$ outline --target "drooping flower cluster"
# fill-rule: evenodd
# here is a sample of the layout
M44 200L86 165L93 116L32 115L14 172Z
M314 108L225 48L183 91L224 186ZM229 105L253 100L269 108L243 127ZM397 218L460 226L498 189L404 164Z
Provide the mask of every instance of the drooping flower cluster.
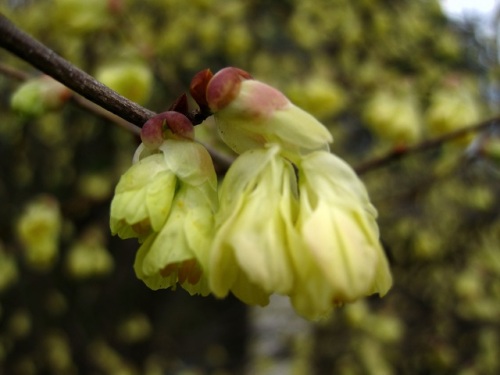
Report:
M115 195L111 205L111 231L123 238L137 238L142 243L137 254L134 268L137 276L153 289L175 287L177 283L193 294L198 293L206 295L209 291L202 264L206 255L201 251L209 246L213 223L213 216L217 207L216 175L209 154L203 146L193 141L192 125L186 117L179 113L170 111L152 118L143 126L142 137L143 142L136 152L133 165L121 178L116 188Z
M202 110L214 114L220 136L239 156L231 166L218 190L218 203L216 197L215 173L204 147L190 140L177 138L191 128L183 121L151 119L143 128L143 141L136 162L118 184L111 212L112 231L123 237L136 237L143 242L136 257L135 273L153 289L172 286L178 283L192 293L212 294L221 298L231 293L246 303L265 305L272 293L287 295L298 313L313 320L328 313L334 306L375 293L384 295L391 286L392 280L386 258L380 244L375 210L361 181L347 164L329 152L332 137L329 131L312 116L295 106L279 91L250 77L248 73L236 68L226 68L213 75L207 69L194 77L191 86L191 94Z

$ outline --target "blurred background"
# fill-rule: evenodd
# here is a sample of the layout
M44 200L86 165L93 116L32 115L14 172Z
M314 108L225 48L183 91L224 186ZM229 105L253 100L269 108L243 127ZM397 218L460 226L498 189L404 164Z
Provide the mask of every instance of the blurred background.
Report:
M500 8L493 3L489 13L456 13L449 19L437 0L279 0L275 1L173 0L3 0L0 10L13 22L70 61L129 98L156 112L165 111L176 97L187 91L192 76L201 69L237 66L286 93L293 102L315 115L332 131L335 141L331 149L359 170L379 214L380 234L392 266L395 285L385 298L373 297L338 309L330 318L313 324L295 316L285 301L277 296L267 308L250 308L235 300L191 297L181 289L152 292L135 277L132 266L138 243L109 236L109 204L119 176L128 168L139 141L132 133L66 100L68 92L47 80L27 64L0 49L0 374L194 374L461 374L498 374L500 365L500 125L494 121L487 129L375 167L368 163L392 151L405 149L499 114L500 102ZM218 139L209 120L196 128L198 138L223 153L227 151Z

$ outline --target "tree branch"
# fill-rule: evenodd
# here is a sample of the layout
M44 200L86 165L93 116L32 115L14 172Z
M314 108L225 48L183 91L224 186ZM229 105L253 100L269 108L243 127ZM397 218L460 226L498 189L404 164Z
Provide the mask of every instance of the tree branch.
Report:
M110 112L87 99L73 92L70 101L72 102L77 106L95 115L113 123L129 131L137 136L140 136L141 128ZM208 150L214 162L217 166L220 173L225 173L234 160L231 156L226 156L207 144L201 144ZM30 74L4 64L0 63L0 74L7 76L22 82L30 78ZM192 115L195 119L197 114L195 111Z
M363 174L382 167L394 161L410 155L422 152L439 147L445 143L452 140L457 139L471 132L478 132L487 128L496 122L500 122L500 115L481 122L477 124L471 125L443 135L434 139L430 139L404 149L396 149L378 158L375 158L359 165L354 169L359 174Z
M120 95L96 80L91 76L78 68L18 28L0 12L0 46L32 65L44 73L50 76L84 97L84 98L74 95L73 100L77 105L126 128L136 134L140 132L136 126L142 127L144 123L156 113L137 104ZM385 155L365 162L355 168L359 175L382 167L394 161L410 155L438 147L447 142L461 137L471 132L481 131L496 122L500 122L500 116L496 117L423 142L403 149L394 150ZM17 72L0 63L0 72L20 80L26 79L26 75ZM187 115L194 125L201 123L209 114L194 111ZM211 150L211 154L224 166L230 165L230 160L219 155L215 150ZM102 110L99 106L108 111Z
M34 39L30 36L18 28L9 20L4 15L0 13L0 46L12 53L86 98L107 110L132 123L138 126L142 126L149 118L155 115L155 113L129 100L97 81L91 76L73 65L50 49Z
M0 63L0 74L13 78L19 81L24 81L28 79L29 78L29 74L12 67L9 66L2 63Z

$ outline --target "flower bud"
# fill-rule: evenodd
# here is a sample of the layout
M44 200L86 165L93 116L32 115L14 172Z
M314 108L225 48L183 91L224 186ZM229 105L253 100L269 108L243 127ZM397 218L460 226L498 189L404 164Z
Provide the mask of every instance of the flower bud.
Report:
M185 139L194 140L194 128L190 120L181 113L173 111L168 111L157 115L148 120L143 126L141 132L141 139L144 145L147 149L154 150L158 148L166 138L175 139Z
M291 101L308 112L321 119L334 116L344 109L346 104L346 95L341 86L336 84L321 76L313 76L302 82L292 82L286 91Z
M247 72L237 68L229 67L221 70L214 75L210 80L206 88L206 100L211 110L215 113L227 106L231 102L233 101L240 92L241 84L242 80L252 78Z
M425 117L429 131L433 135L441 135L476 123L481 120L481 110L474 87L471 83L457 77L450 78L443 83L442 86L433 92L430 99L430 105L426 112ZM467 136L464 140L468 140Z
M386 88L376 91L368 101L364 107L362 113L363 119L368 127L373 131L373 133L382 139L391 142L393 146L407 145L413 143L419 140L421 136L421 125L420 112L416 98L408 85L403 85L396 89Z
M11 105L13 109L25 115L36 117L41 115L50 110L54 110L59 108L71 97L71 91L66 87L48 76L45 75L28 80L15 91L11 98Z
M173 111L178 112L187 116L189 111L189 109L187 95L183 93L174 101L168 109L168 111Z
M196 102L202 111L208 111L209 107L206 96L207 88L208 84L210 80L213 76L213 74L210 69L206 69L199 72L195 75L191 81L190 88L190 93L193 98Z
M62 25L67 30L76 34L91 32L99 29L107 25L112 20L111 15L110 8L108 8L108 1L100 0L54 0L53 4L54 8L53 12L53 16L56 23Z
M104 245L104 237L98 228L93 228L86 232L84 236L72 245L66 257L66 267L71 277L78 279L83 279L105 275L112 271L114 264L113 259L109 252Z
M17 223L17 232L21 243L24 249L24 253L27 263L34 268L44 270L49 269L54 263L58 254L59 244L59 238L61 230L62 219L59 210L59 206L56 200L47 196L43 196L29 204L25 211Z
M320 149L327 150L332 140L330 132L317 120L311 115L292 104L281 92L270 86L259 81L251 79L249 74L237 68L224 68L212 77L207 87L206 98L209 106L214 115L219 133L224 142L237 153L256 148L262 148L268 144L275 143L280 145L282 150L286 156L293 160L301 154Z
M102 83L130 100L143 105L149 98L151 93L153 82L153 76L150 69L145 62L138 61L131 62L117 62L101 67L96 73L96 79Z

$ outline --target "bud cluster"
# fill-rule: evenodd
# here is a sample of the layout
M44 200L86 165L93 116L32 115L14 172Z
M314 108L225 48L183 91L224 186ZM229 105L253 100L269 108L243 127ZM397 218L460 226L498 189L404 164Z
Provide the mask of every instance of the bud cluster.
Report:
M256 80L240 69L229 67L221 70L214 75L207 69L199 73L192 80L190 93L199 106L199 112L213 114L219 134L225 143L240 155L231 166L221 184L217 186L214 168L206 150L194 140L193 123L186 117L187 109L183 97L168 111L152 118L143 127L141 136L142 142L134 158L134 165L120 178L111 207L111 230L122 238L137 237L142 244L136 256L135 269L137 276L153 289L173 287L178 284L190 292L222 298L231 293L246 303L266 305L272 293L287 295L298 313L311 320L325 315L335 306L375 293L385 295L392 282L387 260L379 241L375 210L361 181L347 164L329 152L329 145L333 140L329 131L314 117L291 103L285 95L271 86Z

